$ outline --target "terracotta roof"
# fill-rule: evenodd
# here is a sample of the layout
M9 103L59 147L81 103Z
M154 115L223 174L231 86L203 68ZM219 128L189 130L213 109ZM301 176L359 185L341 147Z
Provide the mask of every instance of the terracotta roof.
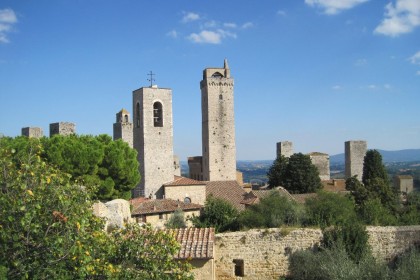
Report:
M174 181L167 183L164 184L164 186L178 186L195 185L204 185L207 183L205 182L196 180L184 177L178 176L174 176Z
M248 193L244 195L244 199L241 202L242 204L249 205L257 203L261 200L260 199L264 198L268 196L274 191L279 191L280 195L285 197L291 200L295 200L291 194L285 189L282 187L277 187L277 188L269 190L253 190Z
M345 180L343 179L332 179L330 180L322 181L323 188L325 191L334 192L343 192L347 191L345 185Z
M130 199L129 202L133 207L132 207L133 209L137 208L140 204L150 199L143 197L138 197L136 198Z
M173 234L181 247L178 253L175 257L177 259L185 259L189 258L194 259L211 259L215 256L213 255L214 249L214 237L215 233L214 228L182 228L178 229L168 229L167 232Z
M236 208L241 211L245 209L245 205L241 203L246 193L243 189L238 183L239 182L235 181L210 181L206 182L206 197L211 195L214 197L223 199L231 203Z
M180 209L184 211L189 210L200 210L203 206L198 204L190 203L185 203L181 201L178 201L170 199L158 199L156 200L151 200L145 201L139 204L132 212L132 216L138 215L151 214L164 213L173 212L178 209Z

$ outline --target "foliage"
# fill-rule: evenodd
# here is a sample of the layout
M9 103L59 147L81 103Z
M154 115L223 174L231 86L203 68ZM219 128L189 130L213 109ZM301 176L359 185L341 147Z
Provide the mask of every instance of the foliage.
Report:
M285 177L285 173L288 162L288 158L282 155L278 156L269 169L267 173L269 187L272 188L279 186L283 186L284 181Z
M388 208L384 207L379 198L369 199L364 201L362 205L360 205L359 212L361 218L366 224L376 226L385 226L396 225L398 224L397 217L391 213L391 212Z
M380 178L384 180L386 182L388 182L388 176L385 167L382 162L382 157L380 153L376 150L368 150L364 158L363 173L362 180L363 184L367 185L369 184L369 180L371 180L375 178Z
M419 225L420 223L420 193L418 192L413 192L409 194L408 193L407 200L405 206L406 207L403 207L400 219L400 223L404 225Z
M277 190L272 190L268 196L261 199L259 203L251 206L241 213L238 222L241 228L263 228L278 227L284 225L299 225L303 215L303 209L295 202L283 196Z
M289 159L288 159L283 156L278 157L270 168L267 174L269 181L269 186L271 187L282 186L292 193L302 193L315 192L323 187L322 186L317 168L313 165L309 156L301 153L293 154Z
M206 201L204 209L199 217L194 217L190 220L193 222L194 226L202 228L209 227L214 227L216 232L220 232L237 229L237 219L239 214L232 204L222 199L209 196Z
M148 279L190 279L189 265L172 260L179 246L171 235L159 231L155 236L149 228L141 229L137 226L113 232L109 235L103 230L104 222L92 214L91 188L71 185L71 176L50 166L41 159L42 145L38 139L27 139L25 146L26 151L21 153L13 148L9 148L10 140L0 139L0 249L0 277L12 279L130 279L142 274Z
M186 228L187 226L184 217L184 213L181 209L177 209L170 218L165 225L166 228L172 228L170 229L181 228Z
M307 224L320 226L321 228L330 226L335 225L341 225L345 223L350 220L354 220L356 217L355 206L354 202L350 197L344 196L334 193L319 191L316 197L310 198L306 200L305 205L307 221L306 222Z
M80 136L74 135L66 136L56 135L51 138L41 138L40 147L43 151L40 155L47 163L66 173L71 175L71 182L90 187L96 187L96 197L103 200L109 200L117 198L123 198L127 199L131 197L131 190L136 186L140 179L140 175L138 171L137 153L121 140L113 141L108 135L90 136ZM27 137L17 137L13 139L5 139L4 144L16 151L16 155L22 156L29 152L28 147L30 139Z
M323 249L319 251L311 251L307 250L303 251L298 251L291 255L290 262L291 279L308 280L317 280L321 279L326 280L360 280L383 279L381 280L391 279L391 273L386 264L378 263L370 256L363 259L357 265L351 258L350 259L343 247L336 247L329 249Z
M180 261L176 261L172 258L178 251L180 247L175 238L175 237L162 231L152 229L150 226L144 226L142 227L137 224L129 225L124 229L114 231L112 238L115 242L116 252L113 258L111 258L113 263L119 264L119 279L148 279L152 280L179 279L193 279L190 273L191 267L188 262Z
M369 237L366 231L366 227L357 220L347 220L344 224L337 226L331 227L324 229L323 233L324 237L323 242L323 247L331 249L338 247L343 248L346 252L349 258L355 262L358 263L366 257L370 255L370 247L368 243L368 239Z
M415 249L411 249L411 250L407 252L398 258L395 265L396 266L394 275L394 279L411 279L415 280L416 279L420 279L420 253L419 251Z

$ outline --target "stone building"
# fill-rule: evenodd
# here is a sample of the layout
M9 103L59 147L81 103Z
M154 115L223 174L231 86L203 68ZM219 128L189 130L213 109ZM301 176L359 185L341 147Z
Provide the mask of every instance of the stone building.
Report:
M172 111L172 89L154 87L143 87L137 90L133 91L133 98L134 126L133 130L134 146L138 153L139 171L142 176L141 181L137 187L133 190L133 197L144 196L152 198L163 198L163 184L174 180L173 128Z
M398 191L403 194L408 194L413 191L413 177L409 175L398 175L394 176L394 186L396 189Z
M230 70L225 59L223 68L206 68L203 72L203 79L200 83L202 107L202 157L203 180L207 181L236 180L236 153L235 134L234 111L234 81L230 74Z
M174 170L174 174L172 175L177 176L181 176L181 168L179 158L177 155L174 155L173 158Z
M367 151L367 141L345 141L345 177L346 179L357 175L357 177L361 182L363 174L363 168L364 158Z
M202 158L202 157L203 156L197 156L193 157L188 157L189 175L190 178L196 180L203 180Z
M289 141L284 141L282 142L278 142L277 145L277 158L281 156L279 155L282 155L287 158L289 158L292 154L293 156L293 143Z
M165 198L168 198L179 201L182 201L186 203L193 203L203 205L205 204L206 196L206 182L194 180L193 179L177 176L175 176L174 181L170 182L164 184L164 192Z
M51 123L49 126L50 132L50 137L51 137L57 134L60 135L66 136L71 135L76 133L76 127L74 123L68 122L59 122L55 123Z
M125 142L132 148L133 148L133 125L131 121L130 123L130 115L128 111L124 109L121 110L121 111L116 114L116 123L113 124L113 138L114 140L121 139Z
M43 136L43 132L42 128L38 127L23 127L21 131L21 135L24 136L34 138L42 138Z
M316 166L318 170L320 179L323 181L328 180L330 180L330 164L329 155L324 153L314 152L308 154L312 162L312 164Z

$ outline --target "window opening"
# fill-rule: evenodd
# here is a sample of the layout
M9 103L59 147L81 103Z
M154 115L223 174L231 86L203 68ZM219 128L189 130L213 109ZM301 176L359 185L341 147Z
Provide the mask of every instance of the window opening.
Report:
M189 204L191 203L191 199L189 197L185 197L184 199L184 203Z
M234 273L235 271L235 276L238 276L243 277L244 275L244 261L241 259L234 259L233 262L235 264Z
M139 103L137 103L136 108L136 126L139 127L140 127L140 107Z
M159 102L155 102L153 106L153 112L154 126L157 127L162 127L163 125L163 120L162 116L163 116L162 104Z

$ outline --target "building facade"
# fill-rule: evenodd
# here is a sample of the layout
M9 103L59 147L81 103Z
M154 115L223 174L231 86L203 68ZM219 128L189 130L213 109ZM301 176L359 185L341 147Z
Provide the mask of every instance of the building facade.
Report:
M277 158L281 156L282 155L287 158L289 158L292 154L293 156L293 143L289 141L284 141L282 142L278 142L276 146L277 146Z
M358 180L360 181L362 180L363 172L364 157L365 157L367 150L367 141L345 141L345 179L352 177L356 175Z
M130 123L130 115L128 111L124 109L121 110L121 111L116 114L116 123L113 124L113 140L116 140L121 139L125 142L132 148L133 148L133 125L131 121Z

